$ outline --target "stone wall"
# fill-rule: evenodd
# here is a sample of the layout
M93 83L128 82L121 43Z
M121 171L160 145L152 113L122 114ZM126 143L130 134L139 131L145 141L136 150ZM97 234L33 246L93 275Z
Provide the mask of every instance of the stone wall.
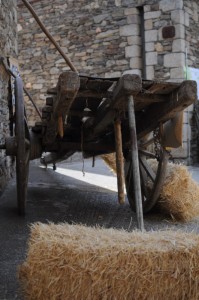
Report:
M16 28L17 24L17 20L16 1L12 0L7 1L0 1L0 56L4 58L6 63L8 57L17 58L17 32ZM9 77L0 63L0 143L4 143L5 136L10 135L9 124L8 94ZM13 172L13 162L12 158L6 157L4 150L0 150L0 194L8 180L11 176Z
M185 45L186 61L186 65L190 67L199 68L199 5L198 1L192 1L184 0L184 12L185 34ZM187 149L190 153L192 163L198 163L199 159L199 128L197 128L195 118L196 115L192 112L194 107L188 107L190 108L186 111L185 120L187 124L187 130L192 134L189 136L190 140L190 147ZM198 111L197 106L198 108L198 101L195 105L196 111Z
M185 77L184 68L186 64L186 52L188 40L190 40L187 65L197 67L198 61L197 44L199 40L197 34L198 25L196 20L198 16L198 6L196 1L176 0L111 0L107 1L103 0L78 0L74 1L54 0L53 2L32 0L30 1L41 19L81 74L111 77L117 77L126 72L136 73L147 79L157 78L161 80L174 81L182 81ZM41 31L27 10L19 1L19 22L18 26L19 36L19 57L22 74L28 88L41 108L44 104L46 89L54 86L60 72L68 69L64 61ZM175 156L185 159L191 158L190 139L190 123L193 107L184 113L183 147L174 152ZM30 118L30 125L35 123L35 113L31 105L27 103L28 114ZM194 31L189 25L194 24Z

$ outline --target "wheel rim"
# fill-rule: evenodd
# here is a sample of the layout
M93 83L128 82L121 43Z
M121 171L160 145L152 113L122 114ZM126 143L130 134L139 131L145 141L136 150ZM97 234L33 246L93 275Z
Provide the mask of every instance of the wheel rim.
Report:
M150 211L155 205L160 195L161 190L165 179L167 163L169 158L168 152L162 148L160 152L160 155L156 172L155 173L147 158L155 158L155 155L152 153L147 151L140 146L139 157L140 176L141 180L142 199L143 203L143 212L146 213ZM129 203L133 211L136 211L135 203L134 198L134 191L132 183L132 162L128 157L125 161L125 178L127 195ZM148 188L150 181L151 189Z
M17 77L15 80L15 124L16 148L16 166L17 188L17 197L18 211L20 215L25 214L25 204L26 200L27 188L29 168L29 163L30 149L29 145L30 141L29 136L29 132L25 116L23 92L23 84L21 78Z

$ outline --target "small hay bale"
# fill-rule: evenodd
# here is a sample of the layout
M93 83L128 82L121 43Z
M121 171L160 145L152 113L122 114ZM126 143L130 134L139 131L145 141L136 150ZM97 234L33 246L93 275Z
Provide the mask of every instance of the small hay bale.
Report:
M162 212L166 214L171 216L174 220L187 222L191 220L199 215L199 185L193 180L191 175L186 166L177 164L169 163L167 170L166 179L159 198L158 202L158 206Z
M173 219L177 221L187 222L198 216L199 216L199 187L198 183L194 181L186 166L180 164L168 163L166 177L165 182L156 206L162 213L168 215ZM116 172L115 159L114 152L113 154L109 154L102 157L114 172ZM150 158L149 162L152 168L156 171L157 167L157 161Z
M119 231L112 229L89 228L81 225L56 224L37 224L32 225L27 258L19 270L19 277L27 300L41 300L57 299L61 300L74 299L97 300L101 299L130 300L135 299L139 300L146 299L199 299L199 236L192 233L165 231L143 233L135 231L130 233L123 230Z

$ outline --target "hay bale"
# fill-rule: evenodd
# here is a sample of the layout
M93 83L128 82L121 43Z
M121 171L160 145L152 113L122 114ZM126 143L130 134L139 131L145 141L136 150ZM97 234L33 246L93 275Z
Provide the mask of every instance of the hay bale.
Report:
M83 299L88 300L111 299L121 300L126 299L166 299L198 299L199 283L199 270L198 266L199 256L199 235L180 232L164 231L144 233L119 231L111 229L90 228L79 225L55 224L39 224L32 225L28 253L26 261L20 268L19 275L26 299L42 300L57 299Z
M157 205L161 212L171 216L174 220L186 222L191 220L199 215L199 187L198 183L194 181L186 166L177 164L169 163L168 165L165 183L164 184Z
M113 153L101 155L101 157L111 170L111 171L115 173L117 172L116 167L116 159L115 152Z
M186 166L180 164L168 163L167 171L166 176L165 182L156 206L162 213L169 216L176 221L180 221L184 222L189 221L198 216L199 216L199 187L198 183L194 181ZM115 161L114 154L108 154L103 158L110 168L116 172ZM149 162L152 168L156 171L157 167L157 161L150 158ZM150 189L150 182L148 182L148 186Z

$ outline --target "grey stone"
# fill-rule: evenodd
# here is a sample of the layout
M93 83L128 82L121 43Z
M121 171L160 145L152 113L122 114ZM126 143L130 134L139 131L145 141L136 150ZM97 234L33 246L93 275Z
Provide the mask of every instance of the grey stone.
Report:
M140 33L140 26L135 24L130 24L132 25L128 25L120 27L119 32L120 30L120 36L128 36L139 35Z
M173 79L180 79L184 80L185 78L184 67L182 66L183 67L173 68L170 70L170 78Z
M176 67L181 67L185 66L185 53L168 53L170 54L165 54L164 59L164 66L167 67L171 68Z
M136 14L139 15L139 10L136 8L128 8L124 10L124 14L127 15L132 15Z
M155 11L151 12L147 12L144 14L144 18L145 20L150 19L152 19L159 18L161 14L161 11Z
M157 63L157 52L149 52L147 53L146 54L146 66L152 65L156 65Z
M135 74L141 76L142 74L141 70L139 69L132 69L134 70L130 69L132 70L125 70L122 74L122 75L129 74Z
M141 45L141 37L139 36L128 36L127 39L128 45Z
M159 4L159 8L164 12L165 12L177 9L182 9L183 7L183 0L161 0Z
M107 15L109 14L104 14L100 15L97 15L93 17L95 23L100 23L109 16Z
M185 52L185 40L183 39L177 39L173 41L172 46L172 52Z
M184 10L178 10L180 9L176 10L175 10L171 12L171 20L172 20L174 24L184 24L185 22L185 17Z
M144 25L145 30L149 30L153 29L153 23L152 19L148 19L150 20L145 20Z
M149 42L151 43L145 43L145 50L146 52L150 52L154 51L155 45L154 47L154 42Z
M145 32L145 42L152 42L157 41L158 31L156 30L148 30L146 31Z
M140 69L141 71L142 65L142 59L139 57L134 57L130 59L130 67L133 69Z
M185 13L185 26L189 27L189 22L190 24L189 19L189 15L186 11Z
M128 58L141 56L141 47L137 45L133 45L131 46L127 46L125 49L125 57Z
M146 79L149 80L153 80L154 78L154 67L152 66L146 66Z

